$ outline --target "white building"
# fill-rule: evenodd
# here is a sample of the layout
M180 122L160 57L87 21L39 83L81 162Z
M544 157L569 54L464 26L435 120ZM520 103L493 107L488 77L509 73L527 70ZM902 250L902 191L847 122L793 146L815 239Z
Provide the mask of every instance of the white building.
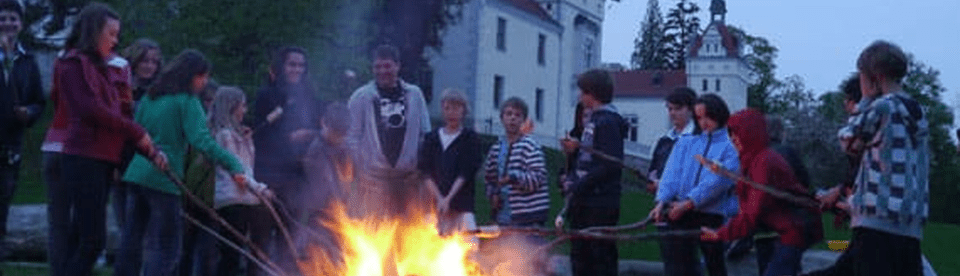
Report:
M458 88L465 91L471 103L469 116L475 129L482 133L501 134L503 129L499 121L499 104L507 98L517 96L529 105L529 115L536 124L534 135L544 146L557 146L557 137L561 137L572 127L574 108L577 101L576 75L599 64L600 35L604 0L472 0L464 5L461 20L444 31L442 51L428 53L434 72L433 88L438 92L448 88ZM432 101L431 108L435 115L439 113L439 101Z
M673 89L684 85L696 91L698 95L713 93L723 98L732 113L747 107L747 90L749 78L749 70L742 56L742 39L731 34L725 23L725 14L724 1L713 0L711 6L711 22L690 46L686 59L686 68L682 71L673 71L635 70L614 72L615 86L615 98L614 103L631 125L625 145L625 155L634 161L641 159L649 159L650 149L659 137L670 127L664 99Z

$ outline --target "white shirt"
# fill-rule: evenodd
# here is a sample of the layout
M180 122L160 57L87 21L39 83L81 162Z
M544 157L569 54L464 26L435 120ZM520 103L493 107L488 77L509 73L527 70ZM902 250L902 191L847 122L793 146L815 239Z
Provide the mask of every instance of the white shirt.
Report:
M462 127L457 129L454 133L447 133L447 129L445 128L441 128L438 132L442 147L443 150L446 150L452 143L462 132Z

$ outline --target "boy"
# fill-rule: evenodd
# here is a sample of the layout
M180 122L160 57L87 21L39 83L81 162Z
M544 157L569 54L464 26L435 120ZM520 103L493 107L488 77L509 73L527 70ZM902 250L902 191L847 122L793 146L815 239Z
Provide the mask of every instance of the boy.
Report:
M863 99L851 119L838 133L843 149L848 152L862 155L852 195L847 199L850 207L853 236L847 253L851 255L851 268L854 275L922 275L920 243L928 212L929 193L928 182L929 158L927 142L929 138L927 120L920 104L903 91L900 81L906 75L908 60L905 54L897 45L884 41L876 41L862 51L857 62Z
M547 219L549 208L549 199L545 158L540 146L532 137L521 132L521 127L528 115L528 106L520 99L512 96L502 104L500 117L506 134L492 145L488 153L484 167L486 195L491 201L496 222L501 225L516 226L542 226Z
M577 162L575 173L569 175L568 187L563 190L570 192L569 216L572 229L581 229L596 226L611 226L616 224L619 218L621 190L620 186L621 172L620 165L612 161L599 158L586 151L580 151ZM577 85L581 91L580 102L586 110L590 110L581 139L581 146L589 147L608 155L621 159L623 155L623 136L628 126L611 103L613 96L613 81L607 70L593 69L578 76ZM573 275L618 275L618 254L615 241L597 241L576 239L571 242L571 260Z

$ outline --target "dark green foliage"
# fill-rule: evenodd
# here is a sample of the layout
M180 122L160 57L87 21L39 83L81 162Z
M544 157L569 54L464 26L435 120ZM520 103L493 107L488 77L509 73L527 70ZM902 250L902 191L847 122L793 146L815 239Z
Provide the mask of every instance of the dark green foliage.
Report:
M701 10L696 4L687 0L679 0L674 7L669 10L667 14L664 26L665 38L665 45L668 50L668 59L670 63L669 69L681 69L685 68L685 58L688 47L692 42L695 35L699 35L700 29L700 19L695 15Z
M635 49L631 57L631 67L634 69L648 70L655 69L668 69L671 67L670 56L671 52L667 45L665 34L663 17L657 0L649 0L647 7L646 14L641 24L641 29L637 37L634 42Z
M736 37L742 40L744 48L743 55L744 60L750 70L750 75L753 82L748 85L748 107L755 108L764 112L770 112L770 99L772 94L782 85L781 81L777 80L775 73L776 65L774 61L777 56L778 49L774 46L765 38L748 34L740 28L728 26L728 30Z

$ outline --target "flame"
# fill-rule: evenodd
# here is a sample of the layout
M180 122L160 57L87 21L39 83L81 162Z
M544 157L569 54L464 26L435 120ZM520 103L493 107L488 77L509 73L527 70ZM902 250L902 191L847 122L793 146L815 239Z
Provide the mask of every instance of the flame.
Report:
M429 276L449 275L460 276L479 276L484 275L472 256L476 255L477 245L472 241L472 237L456 231L447 235L440 235L437 229L437 217L431 210L402 218L389 218L385 216L367 215L360 217L348 215L344 204L338 203L332 207L333 215L329 221L317 222L333 232L338 249L313 245L309 249L309 259L299 262L301 270L307 275L318 275L374 276L389 275L404 276L408 275Z

